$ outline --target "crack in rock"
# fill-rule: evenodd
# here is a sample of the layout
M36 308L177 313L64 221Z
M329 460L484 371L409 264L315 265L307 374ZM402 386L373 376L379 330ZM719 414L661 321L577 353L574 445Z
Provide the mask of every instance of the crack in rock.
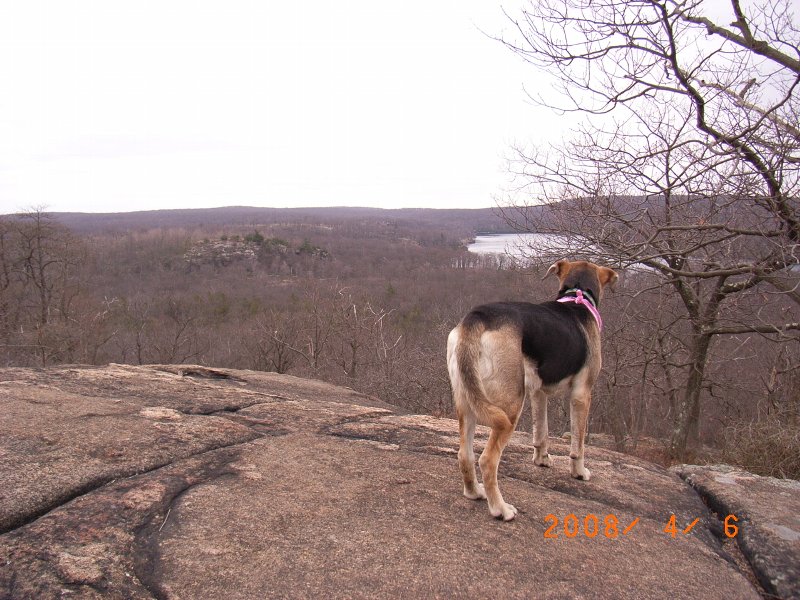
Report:
M265 435L254 430L252 438L214 446L187 455L161 462L142 470L136 469L92 478L83 485L59 495L40 509L22 516L16 520L12 519L9 526L0 531L0 535L12 532L32 523L78 498L92 493L117 480L130 478L150 473L190 458L202 456L203 454L249 442Z
M230 464L235 460L236 456L226 456L219 460L205 466L201 474L196 475L192 480L184 480L182 485L175 486L159 500L157 509L150 512L150 518L134 531L135 538L134 547L134 573L141 583L156 600L166 600L168 594L161 584L156 570L160 559L160 552L158 538L167 523L173 508L191 490L201 485L206 485L227 475L238 475L237 471L231 469Z
M763 477L742 471L726 465L699 466L695 465L678 465L671 469L687 483L718 518L717 533L720 539L727 540L745 560L764 596L770 598L800 598L800 549L797 543L800 533L785 524L800 524L797 514L800 482ZM788 532L796 533L797 537L785 534ZM731 516L737 519L725 522Z
M157 558L157 545L154 539L174 503L189 489L225 476L240 474L230 466L240 457L242 447L255 441L249 440L203 452L135 476L113 481L60 507L28 525L3 537L5 548L0 545L0 559L5 563L0 572L0 598L60 597L65 593L84 597L90 589L93 598L97 595L113 598L165 598L152 574L154 562ZM29 576L32 572L38 573L34 579Z

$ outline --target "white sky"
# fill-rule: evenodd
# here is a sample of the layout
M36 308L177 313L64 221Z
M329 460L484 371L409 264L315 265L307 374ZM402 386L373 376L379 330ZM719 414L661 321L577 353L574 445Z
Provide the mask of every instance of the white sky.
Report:
M116 211L237 205L271 206L490 207L506 180L502 159L513 141L556 139L564 127L563 118L531 104L522 89L545 85L532 68L477 29L499 34L508 24L493 0L305 1L106 0L0 1L0 214L42 205L52 211Z

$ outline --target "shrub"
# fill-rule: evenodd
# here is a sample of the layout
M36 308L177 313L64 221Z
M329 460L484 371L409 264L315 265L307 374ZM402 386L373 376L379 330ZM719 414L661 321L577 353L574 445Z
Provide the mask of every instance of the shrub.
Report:
M724 444L722 457L725 462L736 465L756 474L783 478L800 479L800 428L790 425L775 417L763 421L752 423L746 423L729 427L724 430Z
M253 242L260 245L264 242L265 238L261 233L256 230L256 231L245 236L244 240L247 242Z

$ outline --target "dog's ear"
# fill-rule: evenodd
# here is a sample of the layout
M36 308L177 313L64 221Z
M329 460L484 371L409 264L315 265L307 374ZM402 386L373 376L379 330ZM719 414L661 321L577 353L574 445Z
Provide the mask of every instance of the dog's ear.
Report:
M612 290L613 290L620 276L613 270L609 268L605 267L599 267L598 272L598 277L602 287L610 286Z
M562 259L551 265L546 273L543 277L543 280L552 274L555 274L559 279L563 279L563 278L569 270L569 262Z

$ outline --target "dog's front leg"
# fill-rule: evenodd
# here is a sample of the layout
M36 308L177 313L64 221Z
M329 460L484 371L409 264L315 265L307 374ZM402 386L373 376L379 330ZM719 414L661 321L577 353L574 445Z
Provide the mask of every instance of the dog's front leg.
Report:
M578 385L573 389L570 400L571 442L570 447L571 469L572 477L586 481L590 479L591 475L590 471L584 467L584 444L591 398L590 388L585 385Z

